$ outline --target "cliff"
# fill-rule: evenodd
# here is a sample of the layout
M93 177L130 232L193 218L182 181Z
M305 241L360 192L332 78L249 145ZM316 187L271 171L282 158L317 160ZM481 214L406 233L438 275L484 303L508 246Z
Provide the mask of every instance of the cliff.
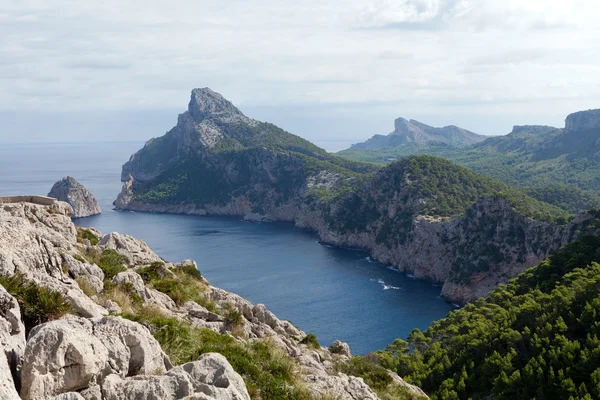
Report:
M339 367L349 360L350 353L347 345L337 342L330 348L321 347L311 335L307 335L287 321L280 320L260 304L254 305L236 295L214 287L202 277L195 263L189 260L175 264L164 261L143 242L132 237L115 233L103 235L99 231L78 228L71 221L72 208L62 201L48 205L7 201L0 204L0 347L0 399L112 399L153 398L175 399L187 397L233 400L297 398L320 399L324 396L350 400L379 398L362 379L339 372ZM408 399L423 396L422 392L390 373L396 390L401 390Z
M100 214L101 212L100 206L94 196L81 184L73 178L68 176L55 183L48 194L49 197L57 198L57 200L67 202L73 208L74 212L73 217L79 218Z

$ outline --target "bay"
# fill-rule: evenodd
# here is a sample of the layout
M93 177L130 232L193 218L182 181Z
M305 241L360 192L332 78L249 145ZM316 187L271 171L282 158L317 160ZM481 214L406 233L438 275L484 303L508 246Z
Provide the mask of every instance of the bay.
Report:
M322 345L330 345L335 338L348 342L354 354L364 354L384 347L398 337L405 338L413 328L425 329L431 322L445 316L453 307L438 296L441 289L428 282L415 280L386 266L371 262L364 252L333 248L319 244L316 235L287 223L251 223L235 218L190 216L112 211L112 203L120 190L121 165L144 143L135 142L101 143L85 143L0 145L0 195L35 194L46 195L53 184L64 176L71 175L89 189L97 198L103 211L101 215L74 220L79 226L93 226L105 233L113 231L129 234L146 241L160 256L169 261L178 261L189 258L196 260L202 273L213 285L236 293L255 303L263 303L280 318L289 320L305 331L315 333Z

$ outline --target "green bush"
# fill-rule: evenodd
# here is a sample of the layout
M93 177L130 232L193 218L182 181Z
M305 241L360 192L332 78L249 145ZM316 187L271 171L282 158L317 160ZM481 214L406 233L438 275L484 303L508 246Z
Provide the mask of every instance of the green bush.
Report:
M405 387L394 382L387 369L376 362L363 356L355 356L350 359L336 365L336 370L351 376L362 377L367 384L377 393L380 399L385 400L410 400L423 398L421 396L417 396Z
M395 364L400 374L429 393L432 399L534 399L585 399L600 398L600 300L600 236L582 236L576 241L525 272L491 292L488 298L479 300L451 313L445 318L432 324L425 332L413 331L406 342L400 341L387 347L384 359L387 364Z
M89 240L90 244L93 246L97 245L99 241L99 238L88 229L77 227L77 240L79 243L83 243L85 239Z
M105 275L105 280L109 280L119 273L127 270L126 263L124 257L114 250L106 249L102 251L99 257L97 264L103 271Z
M341 363L336 366L337 370L346 374L363 378L370 387L375 390L381 390L386 388L393 381L387 370L380 365L362 356L354 356L348 361Z
M185 273L198 280L202 280L202 275L200 271L193 265L191 264L186 264L188 265L184 265L176 267L176 269Z
M147 267L139 268L136 272L141 276L145 283L149 284L155 289L168 295L177 305L181 305L188 301L193 301L201 305L212 312L217 312L215 304L204 295L206 291L207 287L199 271L192 265L181 267L177 267L170 270L165 267L164 263L156 262Z
M319 349L321 347L317 339L315 334L311 333L309 333L299 342L315 349Z
M21 311L22 318L27 334L34 326L57 319L72 311L71 306L63 295L59 292L40 286L34 282L27 280L23 274L19 274L8 277L0 276L0 284L18 301Z

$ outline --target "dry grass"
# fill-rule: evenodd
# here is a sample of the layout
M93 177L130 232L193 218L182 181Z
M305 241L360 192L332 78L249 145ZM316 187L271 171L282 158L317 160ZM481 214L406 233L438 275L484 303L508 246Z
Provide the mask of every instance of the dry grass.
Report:
M75 279L80 289L89 297L99 294L97 292L91 283L86 279L82 277L79 277Z

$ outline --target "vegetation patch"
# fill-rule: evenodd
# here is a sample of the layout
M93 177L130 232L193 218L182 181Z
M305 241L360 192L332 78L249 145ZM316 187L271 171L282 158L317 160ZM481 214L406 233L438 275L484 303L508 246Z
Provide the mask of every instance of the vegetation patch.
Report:
M319 343L315 334L311 333L308 333L300 342L301 344L305 344L310 347L314 349L320 349L321 347Z
M105 275L105 281L109 280L119 273L127 270L125 258L116 251L111 249L106 249L101 252L96 249L90 249L86 252L85 257L89 263L93 263L99 266L103 271Z
M80 289L89 297L93 296L98 294L92 284L86 279L80 276L76 278L76 282L77 282Z
M82 243L83 244L85 239L89 240L90 244L94 246L98 244L100 239L94 234L91 230L79 227L77 227L77 239L78 243Z
M398 373L430 394L432 399L482 399L486 398L587 399L600 398L600 326L598 322L600 314L600 236L582 236L578 240L534 267L494 290L487 299L482 299L450 313L448 317L433 323L425 332L413 331L406 342L399 340L378 355L383 364L396 369Z
M192 265L167 269L162 262L156 262L147 267L140 268L136 271L141 276L143 280L153 288L168 295L177 305L181 305L188 301L194 301L212 312L216 312L216 306L205 294L207 287L200 272Z
M196 328L187 323L180 320L162 315L156 308L141 307L135 313L123 314L125 318L141 323L148 327L175 365L195 360L202 354L210 352L216 352L224 355L233 367L244 379L252 399L275 400L298 400L311 399L306 391L299 387L295 389L290 386L297 385L300 370L296 363L272 342L267 340L248 343L240 343L230 336L217 333L207 329Z
M362 356L355 356L347 361L336 364L336 370L351 376L362 377L367 384L373 389L382 400L411 400L424 399L424 397L415 395L406 387L394 382L387 369L374 361Z
M41 286L32 281L26 279L23 274L16 274L9 277L0 276L0 284L18 301L21 311L22 318L26 331L27 335L34 326L57 319L72 311L72 309L66 298L59 292Z

